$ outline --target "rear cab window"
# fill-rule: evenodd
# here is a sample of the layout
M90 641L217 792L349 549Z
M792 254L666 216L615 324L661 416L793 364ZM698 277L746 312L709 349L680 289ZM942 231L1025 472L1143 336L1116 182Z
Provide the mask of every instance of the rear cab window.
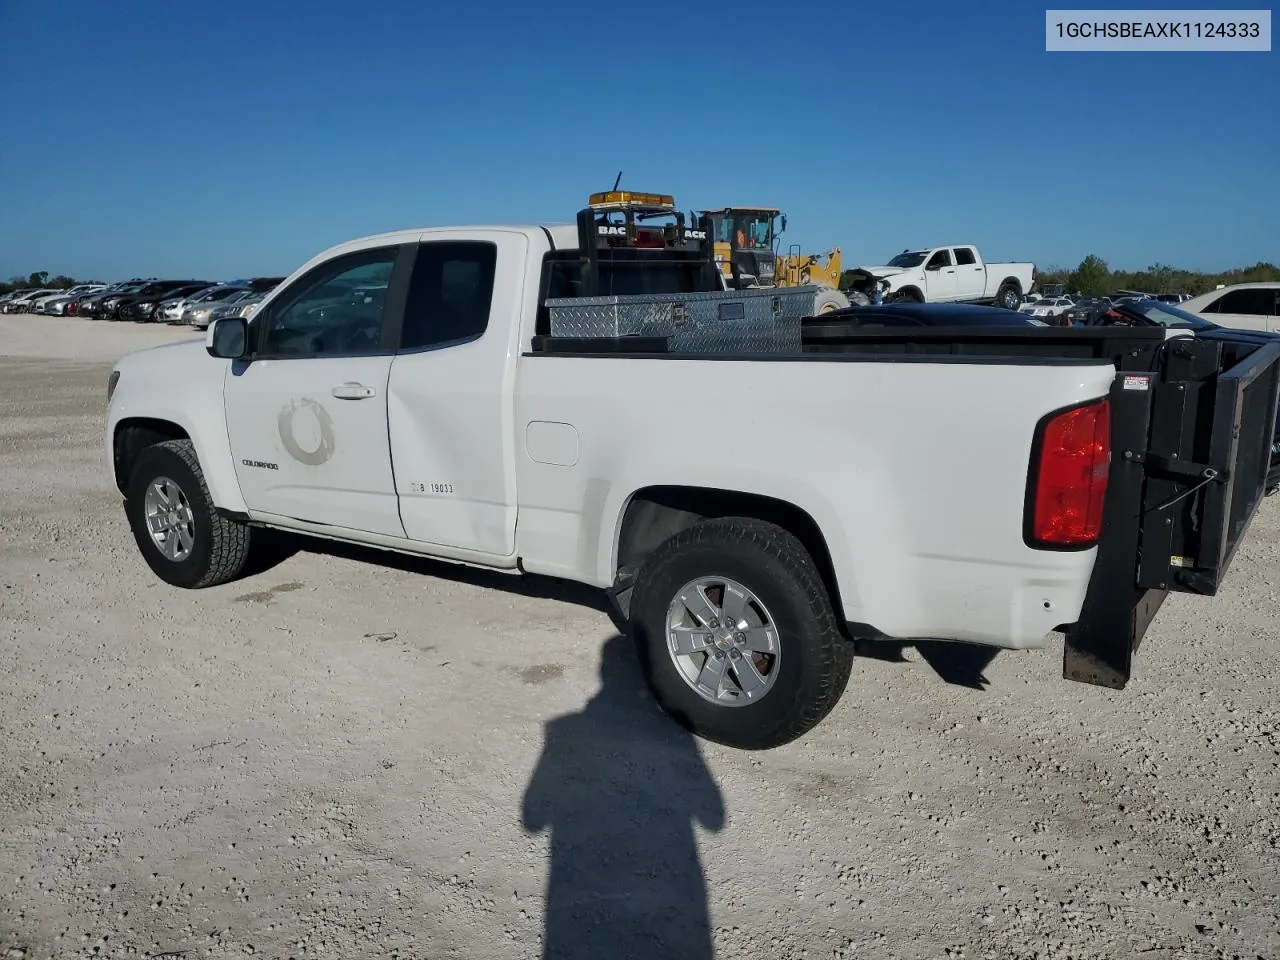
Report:
M400 339L400 350L418 350L465 343L479 339L487 330L493 297L498 247L491 241L431 241L422 243L418 247L408 293Z

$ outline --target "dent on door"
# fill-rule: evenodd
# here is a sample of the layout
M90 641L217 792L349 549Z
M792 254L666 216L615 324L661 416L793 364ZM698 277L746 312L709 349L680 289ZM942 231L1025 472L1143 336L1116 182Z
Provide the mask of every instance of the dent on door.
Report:
M434 392L431 372L402 358L396 363L421 370L423 374L394 378L388 398L388 412L401 519L409 539L499 557L509 556L514 550L515 506L514 477L510 456L514 451L502 441L510 432L500 394L480 395L470 392Z

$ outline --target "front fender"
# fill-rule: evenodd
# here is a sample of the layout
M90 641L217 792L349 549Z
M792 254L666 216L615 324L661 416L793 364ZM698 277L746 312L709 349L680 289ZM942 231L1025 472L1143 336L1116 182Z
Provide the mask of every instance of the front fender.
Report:
M168 345L126 356L115 368L121 375L109 403L105 441L109 467L114 471L115 439L118 431L132 423L152 421L174 425L192 441L214 506L231 512L244 513L246 508L236 474L227 429L223 398L223 385L230 362L209 357L201 343ZM181 349L193 346L198 350L182 354Z
M924 290L924 273L904 272L886 276L882 279L887 285L885 293L894 293L906 287L914 287Z

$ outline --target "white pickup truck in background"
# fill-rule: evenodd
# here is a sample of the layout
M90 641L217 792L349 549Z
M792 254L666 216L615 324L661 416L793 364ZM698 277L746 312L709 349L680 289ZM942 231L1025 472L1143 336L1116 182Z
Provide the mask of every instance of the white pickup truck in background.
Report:
M958 245L903 251L882 266L860 266L853 268L854 278L852 288L872 297L877 292L884 301L909 300L920 302L945 302L993 304L1013 310L1017 309L1024 295L1030 292L1035 282L1036 270L1034 263L985 262L975 245Z
M348 242L321 253L280 284L252 316L217 319L203 343L178 343L126 355L110 374L105 445L140 553L161 580L184 589L214 586L241 576L262 527L589 584L609 592L635 641L650 689L674 719L706 738L754 750L789 742L823 719L847 687L857 636L950 639L1015 649L1040 647L1055 629L1067 633L1065 675L1084 682L1123 687L1134 648L1169 589L1213 592L1262 492L1251 471L1253 419L1265 450L1274 424L1279 346L1223 357L1220 343L1167 348L1161 331L998 328L854 331L840 318L787 321L783 301L796 291L723 291L710 242L644 250L604 241L595 224L619 211L586 209L575 226L528 225L407 230ZM1200 418L1162 419L1163 435L1189 463L1164 461L1149 427L1165 396L1189 386L1213 402L1240 371L1244 440L1228 452ZM567 336L556 317L621 318L632 310L667 317L678 335ZM1158 543L1141 519L1146 500L1195 485L1200 493L1166 509ZM716 346L736 329L765 345L735 353ZM1206 473L1233 477L1225 520L1218 485ZM757 310L773 311L778 330L749 326ZM686 319L710 308L718 319L702 328Z

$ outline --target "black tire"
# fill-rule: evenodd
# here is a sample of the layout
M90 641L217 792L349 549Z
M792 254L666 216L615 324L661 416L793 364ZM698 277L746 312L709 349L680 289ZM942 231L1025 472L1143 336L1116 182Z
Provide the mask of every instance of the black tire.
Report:
M849 307L851 303L850 298L836 288L822 287L817 291L813 308L814 314L818 315Z
M919 303L924 302L922 296L915 290L911 288L907 288L903 290L894 292L885 298L886 303L902 302Z
M665 712L687 729L705 739L746 750L770 749L795 740L818 724L834 707L848 684L855 648L841 633L824 582L808 552L794 535L778 526L750 518L725 518L702 521L666 541L647 558L637 577L629 608L631 630L648 687ZM676 666L667 646L667 610L685 585L699 577L729 577L753 593L767 609L776 628L779 654L771 687L755 702L731 706L716 704L697 693Z
M1006 281L999 289L994 302L996 306L1011 310L1017 310L1021 302L1021 294L1016 284L1011 283Z
M163 582L183 588L196 589L226 583L240 575L250 555L252 531L248 525L221 516L215 510L192 444L190 440L170 440L144 448L138 457L127 484L125 506L128 519L139 549L150 568ZM145 514L146 493L152 482L162 477L168 478L179 488L190 509L192 538L190 552L181 559L169 559L152 538Z

